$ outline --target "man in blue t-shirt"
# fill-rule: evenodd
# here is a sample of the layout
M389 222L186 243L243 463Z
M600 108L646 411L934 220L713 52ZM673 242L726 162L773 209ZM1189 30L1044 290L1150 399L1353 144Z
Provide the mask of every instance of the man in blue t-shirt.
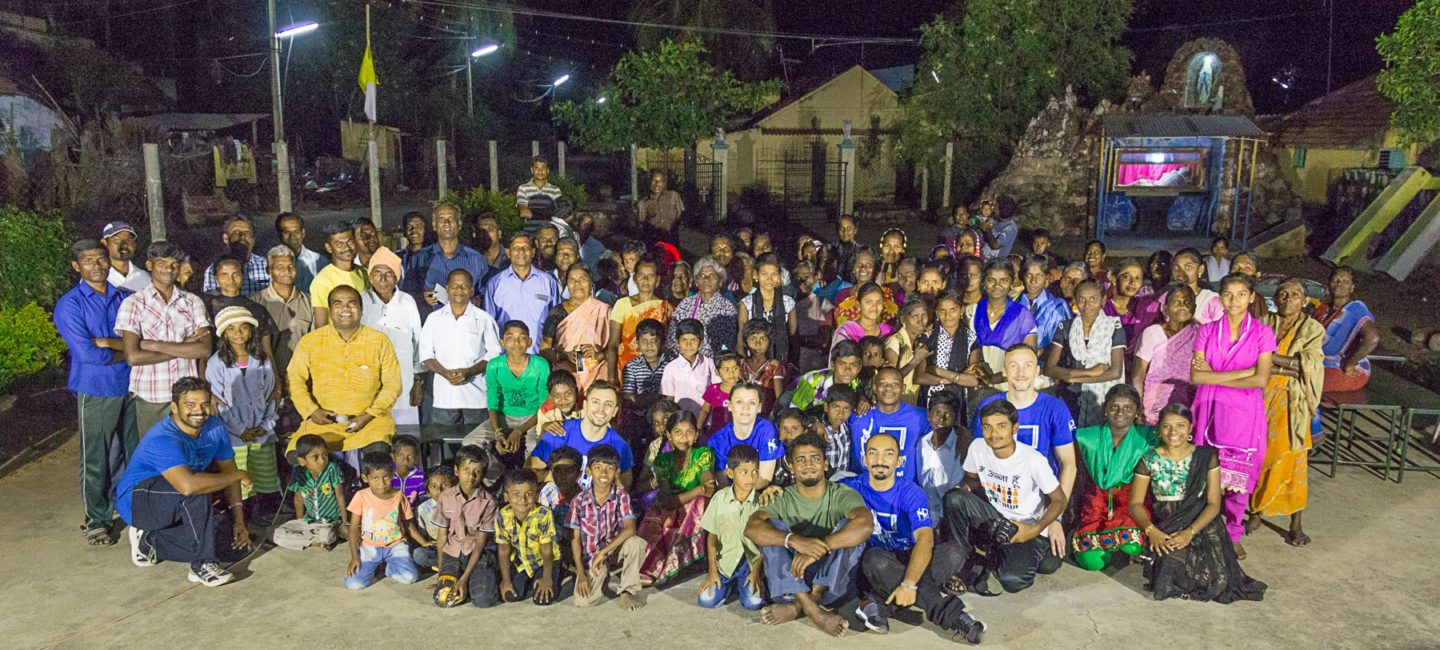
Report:
M542 434L527 464L543 481L548 480L548 466L552 452L561 447L571 447L582 455L581 468L588 468L588 456L590 449L598 445L610 445L616 450L620 460L620 483L627 491L632 483L633 453L627 442L609 425L619 408L620 392L616 386L604 380L593 382L586 392L584 410L581 418L565 421L562 425L565 435ZM582 489L588 489L590 482L589 470L582 470L580 484Z
M1038 356L1034 348L1024 344L1017 344L1006 351L1003 371L1009 388L1007 393L992 396L981 401L976 410L977 415L986 404L1002 399L1010 402L1018 410L1019 418L1014 435L1017 444L1029 446L1045 456L1066 495L1072 494L1077 473L1074 439L1075 424L1073 417L1065 403L1058 398L1036 391L1034 384L1039 373ZM1040 573L1049 574L1059 569L1061 559L1066 555L1067 537L1059 520L1051 524L1046 533L1050 542L1050 553L1041 564ZM976 439L984 437L978 415L971 426Z
M917 446L919 439L930 430L927 411L912 404L902 402L903 376L897 368L883 367L876 372L872 383L876 404L865 413L852 416L849 421L851 444L850 471L858 475L865 474L864 453L866 442L871 436L880 433L888 434L897 441L901 453L900 464L895 471L895 478L908 482L917 482L920 472L920 456Z
M937 545L928 500L923 489L911 481L897 480L897 470L903 462L897 439L889 433L879 432L867 438L863 454L866 472L841 482L858 491L874 518L874 533L867 543L860 562L864 594L856 613L869 630L888 633L892 605L902 608L918 605L931 623L964 636L972 643L978 643L985 626L965 613L962 599L944 589L946 582L961 566L966 557L959 547L949 542Z
M773 423L759 416L762 405L762 392L764 388L754 382L742 382L732 388L729 406L732 420L712 435L706 443L714 452L716 463L715 473L724 485L728 485L728 478L723 477L730 448L739 444L746 444L756 449L760 458L756 490L763 491L773 480L777 462L786 452Z
M233 581L233 575L218 565L222 555L230 556L249 547L250 539L245 523L241 488L253 485L247 473L237 468L225 422L212 414L210 383L197 377L183 377L172 385L170 415L144 434L117 485L115 505L117 513L128 525L133 564L147 568L163 560L189 562L188 581L212 587ZM212 494L223 491L233 525L211 507ZM221 548L225 525L231 527L229 549Z

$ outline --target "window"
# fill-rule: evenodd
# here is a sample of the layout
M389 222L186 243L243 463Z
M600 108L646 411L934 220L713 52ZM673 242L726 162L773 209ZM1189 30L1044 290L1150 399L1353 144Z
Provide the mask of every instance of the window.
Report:
M1400 148L1388 148L1379 150L1377 163L1377 167L1392 170L1402 170L1406 165L1406 159L1405 150Z
M1295 168L1304 168L1306 161L1308 149L1304 147L1296 147L1292 152L1292 163Z

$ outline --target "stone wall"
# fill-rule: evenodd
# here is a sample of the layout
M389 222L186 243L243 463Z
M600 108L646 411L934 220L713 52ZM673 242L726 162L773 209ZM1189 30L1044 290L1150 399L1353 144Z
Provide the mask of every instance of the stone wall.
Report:
M1080 107L1072 89L1067 88L1064 97L1052 97L1048 104L1030 123L1006 169L999 174L983 194L988 197L1007 195L1015 198L1021 209L1020 223L1024 229L1046 228L1055 236L1084 235L1090 214L1089 199L1097 177L1098 142L1093 128L1098 116L1111 109L1107 101L1092 112Z

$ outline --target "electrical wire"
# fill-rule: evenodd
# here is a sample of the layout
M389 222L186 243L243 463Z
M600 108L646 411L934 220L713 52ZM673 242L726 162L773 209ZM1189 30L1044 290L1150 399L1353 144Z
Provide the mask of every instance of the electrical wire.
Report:
M81 20L56 23L60 26L69 26L90 23L99 20L107 20L162 11L198 2L200 0L180 0L180 1L169 4L143 9L104 16L97 16Z
M1176 25L1135 28L1126 29L1126 33L1138 33L1162 31L1183 30L1197 28L1230 25L1268 21L1316 14L1327 9L1321 8L1265 16L1261 16Z

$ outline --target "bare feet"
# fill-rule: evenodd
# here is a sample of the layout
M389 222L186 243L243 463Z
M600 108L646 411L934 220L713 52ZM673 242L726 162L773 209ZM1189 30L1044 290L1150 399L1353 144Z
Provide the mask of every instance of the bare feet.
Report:
M1244 530L1245 534L1250 534L1261 528L1263 524L1261 516L1258 514L1252 513L1247 518L1244 525Z
M1237 560L1244 560L1247 555L1245 550L1242 544L1238 542L1233 543L1233 547Z
M800 610L797 604L791 603L777 603L764 607L761 611L761 616L764 623L771 625L778 625L796 620L800 614Z
M1302 547L1306 546L1311 542L1311 538L1307 535L1299 528L1292 528L1287 535L1287 543L1294 547Z
M817 607L815 612L811 612L809 616L816 627L827 634L834 637L841 637L845 636L848 630L848 625L844 618L839 615L819 607Z
M644 607L646 603L640 598L627 592L619 594L618 601L621 607L628 611L635 611Z

